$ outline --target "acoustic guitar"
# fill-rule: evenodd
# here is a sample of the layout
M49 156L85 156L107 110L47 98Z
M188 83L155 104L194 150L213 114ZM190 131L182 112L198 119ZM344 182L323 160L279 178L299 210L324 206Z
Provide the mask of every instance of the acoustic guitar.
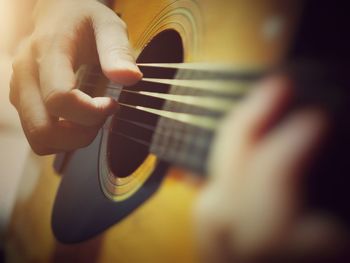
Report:
M6 241L6 254L8 262L194 262L198 260L193 234L192 209L198 192L205 181L216 131L222 118L251 90L255 81L297 56L328 59L325 49L315 47L317 36L310 19L324 14L298 1L262 0L118 0L111 8L127 23L130 41L136 53L138 64L145 77L132 87L123 87L106 79L98 66L85 65L77 73L79 88L94 96L109 96L117 99L121 107L116 114L108 119L91 145L85 148L54 157L42 157L30 156L24 174ZM338 165L333 171L341 171L342 167ZM341 48L342 42L333 41ZM319 77L322 70L312 75ZM310 9L317 13L310 16Z

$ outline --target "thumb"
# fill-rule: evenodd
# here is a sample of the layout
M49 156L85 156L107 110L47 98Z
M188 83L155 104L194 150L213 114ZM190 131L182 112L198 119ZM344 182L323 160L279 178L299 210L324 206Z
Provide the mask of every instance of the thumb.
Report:
M111 10L103 6L100 8L104 8L103 12L94 12L92 19L98 54L103 72L112 81L125 85L132 85L141 79L142 74L136 64L132 52L128 39L126 27L125 23Z

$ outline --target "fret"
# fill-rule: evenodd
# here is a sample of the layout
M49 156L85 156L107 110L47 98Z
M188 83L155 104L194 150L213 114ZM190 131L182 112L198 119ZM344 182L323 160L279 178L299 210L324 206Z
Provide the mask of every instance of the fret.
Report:
M207 130L177 122L166 118L161 117L158 122L157 128L152 140L150 151L156 155L161 159L178 166L183 167L201 174L206 174L206 165L212 139L214 135L214 130ZM172 101L167 101L163 107L164 110L177 112L179 111L191 114L198 114L203 113L203 110L193 105L185 105ZM190 90L185 90L178 86L172 86L169 91L169 94L183 94L193 96L201 96L207 92L204 90L198 90L194 89ZM208 78L208 75L203 72L192 72L179 70L175 78L178 79L186 79L193 78L197 79ZM219 115L216 115L215 118L220 119L223 114ZM211 74L211 78L215 78L215 74Z

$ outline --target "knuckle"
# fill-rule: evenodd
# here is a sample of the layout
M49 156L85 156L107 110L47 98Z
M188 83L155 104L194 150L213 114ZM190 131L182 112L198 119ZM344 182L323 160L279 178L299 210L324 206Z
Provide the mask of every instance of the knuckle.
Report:
M126 56L131 56L131 52L128 46L126 45L111 45L107 47L107 53L108 51L111 55Z
M64 97L67 92L60 90L57 88L53 87L53 88L48 94L47 93L43 99L43 101L45 105L48 109L50 109L60 101L61 101L63 97Z
M12 66L13 72L18 72L23 66L25 60L24 60L23 56L19 55L15 57L12 63Z
M107 46L105 50L106 54L108 54L109 57L112 58L119 60L128 61L133 61L134 59L130 49L128 45L109 45L111 46ZM109 71L113 71L116 69L110 64L106 64L103 69L107 74L111 72Z
M32 59L34 55L33 54L33 42L32 37L28 37L24 40L23 40L18 49L18 51L12 62L12 68L14 72L21 70L28 67L28 65L31 65Z
M23 74L28 73L28 72L32 74L33 72L33 66L32 55L31 50L27 49L21 52L13 59L12 66L13 73L20 75Z
M40 49L41 51L44 47L49 45L52 41L54 37L54 35L50 34L35 34L33 37L33 46L37 53L40 53Z
M26 110L27 109L22 107L21 109L20 116L22 121L22 125L26 136L28 140L31 145L43 145L48 146L49 142L48 139L50 134L51 122L50 120L44 117L34 116L36 117L31 116L31 117L26 114L25 115Z

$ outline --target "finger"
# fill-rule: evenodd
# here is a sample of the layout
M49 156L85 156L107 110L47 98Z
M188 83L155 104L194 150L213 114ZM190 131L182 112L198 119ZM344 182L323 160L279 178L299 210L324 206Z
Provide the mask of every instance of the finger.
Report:
M27 83L25 89L20 88L20 117L24 132L28 140L34 151L38 154L47 154L64 151L68 151L88 145L97 134L98 128L94 127L83 127L79 125L76 125L66 121L59 121L55 118L52 118L46 110L46 108L42 101L37 84L31 81L27 77Z
M241 213L240 220L241 224L237 228L235 232L235 244L236 254L243 255L256 255L273 251L290 233L292 229L292 224L298 211L301 196L300 179L302 174L310 163L313 153L319 146L326 129L326 118L319 110L305 110L294 114L286 120L274 130L268 134L258 146L254 155L250 161L249 169L246 177L249 178L246 182L245 187L245 203L241 206L251 209L246 209Z
M256 169L258 169L269 178L262 179L262 177L256 178L257 186L267 179L276 186L276 190L281 190L282 194L290 191L293 182L299 181L300 176L311 163L314 156L315 151L320 147L321 141L327 131L328 121L325 113L318 109L311 108L297 111L287 118L265 137L257 147L253 158ZM285 191L281 187L286 188ZM260 170L261 166L264 169Z
M228 114L218 131L214 141L209 161L209 170L210 174L215 172L215 176L228 175L228 180L234 180L238 178L231 175L233 171L240 170L240 166L246 163L247 156L269 126L274 122L287 106L291 96L291 85L288 79L283 76L266 79L247 98L241 105ZM232 182L223 181L219 179L215 181L221 181L224 185L231 186ZM230 156L231 162L226 162L227 156Z
M42 155L54 154L57 153L70 151L87 146L91 143L96 136L99 130L99 127L85 127L77 125L67 121L59 121L54 124L42 126L40 126L40 123L36 123L32 122L30 126L28 125L24 128L27 138L31 137L30 138L30 142L31 146L35 153Z
M230 113L220 128L214 143L213 149L210 158L209 168L211 176L210 180L199 201L196 216L199 229L198 232L200 250L203 257L207 262L215 262L215 258L220 258L224 261L234 258L232 246L235 246L235 240L231 240L236 234L236 228L240 228L246 219L236 215L246 211L244 210L245 204L243 204L246 190L245 185L249 182L247 176L246 167L250 165L250 157L256 144L261 138L263 134L276 119L283 109L288 103L291 91L289 81L282 77L275 77L265 81L243 102L241 106ZM243 251L240 251L240 255L243 256Z
M135 83L141 79L142 74L136 64L130 47L125 24L114 12L102 6L104 12L94 12L92 17L93 21L93 25L96 41L97 48L102 69L106 76L113 81L126 85L130 85Z
M68 151L73 149L82 147L90 143L97 133L97 128L87 128L70 123L66 121L57 121L57 118L52 118L47 111L41 96L37 79L37 72L31 57L30 52L26 52L25 56L21 56L21 60L14 66L15 74L15 82L17 86L18 96L18 102L17 106L23 129L28 140L34 151L39 154L47 154L62 151Z
M282 75L270 77L258 84L256 88L241 105L232 119L235 118L235 123L231 122L231 129L238 129L240 136L243 136L249 140L253 141L261 136L266 129L272 124L288 105L290 100L292 91L291 82L286 76Z
M63 118L77 124L85 126L94 126L101 125L107 117L116 110L117 104L112 98L92 98L80 90L74 89L76 80L72 65L71 56L67 54L64 50L60 50L60 47L52 47L48 55L44 56L39 62L40 80L42 96L49 113L54 116Z

